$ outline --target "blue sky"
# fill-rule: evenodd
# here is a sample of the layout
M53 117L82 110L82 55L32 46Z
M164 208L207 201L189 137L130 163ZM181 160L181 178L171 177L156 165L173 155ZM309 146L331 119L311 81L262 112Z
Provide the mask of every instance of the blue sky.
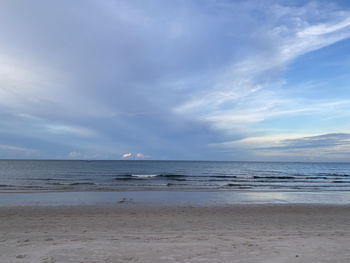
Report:
M196 1L192 0L164 1L84 1L4 0L0 5L0 158L91 159L155 159L297 161L348 161L350 156L350 8L348 1Z

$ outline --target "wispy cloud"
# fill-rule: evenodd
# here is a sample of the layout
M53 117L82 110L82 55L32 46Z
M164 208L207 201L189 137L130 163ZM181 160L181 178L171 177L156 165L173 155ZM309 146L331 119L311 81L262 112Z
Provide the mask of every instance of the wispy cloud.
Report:
M235 141L223 143L217 146L228 149L233 149L236 147L247 150L254 154L255 158L270 158L270 160L278 160L282 159L302 161L303 160L333 160L337 158L339 160L347 160L350 155L350 134L346 133L328 133L330 134L312 135L294 135L253 137Z
M213 123L214 127L227 130L238 128L241 124L259 122L280 115L298 115L314 111L322 110L328 104L348 106L348 102L343 101L323 102L311 100L305 103L304 98L292 97L283 89L284 83L279 78L289 64L302 55L325 47L350 37L350 12L339 11L332 6L320 4L314 2L301 7L288 7L277 4L266 8L266 15L272 15L261 32L254 32L259 37L264 36L267 49L253 50L244 58L230 65L225 69L225 73L220 75L212 87L205 89L194 95L192 99L175 108L175 112L192 115L193 117ZM322 21L318 21L321 12L324 16ZM256 41L264 41L261 38ZM326 15L325 10L328 10Z
M0 150L8 151L13 152L11 151L16 152L29 153L33 153L37 151L38 150L22 147L17 146L9 145L0 144Z
M332 101L326 100L310 100L306 101L305 99L297 98L287 98L281 97L277 94L269 95L271 94L257 94L246 99L244 103L238 102L236 106L229 110L213 112L202 118L208 122L212 122L215 127L228 130L236 127L240 125L258 123L272 118L294 116L321 115L323 114L329 118L332 116L340 116L345 113L350 111L350 100L336 100Z
M57 134L62 134L62 135L66 134L70 134L78 136L88 137L92 137L96 135L96 134L93 130L86 128L82 127L72 126L57 124L46 124L45 127L48 131Z
M293 139L285 139L280 141L277 145L270 147L259 148L255 149L262 155L273 156L281 156L292 157L299 160L303 158L317 160L332 160L336 159L344 161L349 159L350 153L350 134L338 133L340 134L334 133L336 134L326 134L314 136L297 138Z

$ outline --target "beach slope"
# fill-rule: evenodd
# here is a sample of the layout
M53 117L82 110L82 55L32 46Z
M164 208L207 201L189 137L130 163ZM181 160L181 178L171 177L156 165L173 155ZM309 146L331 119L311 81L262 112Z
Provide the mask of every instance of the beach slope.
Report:
M350 206L300 205L241 205L219 206L141 206L129 204L116 204L115 206L23 207L0 207L0 262L60 263L81 262L87 263L102 262L239 262L273 262L350 262Z

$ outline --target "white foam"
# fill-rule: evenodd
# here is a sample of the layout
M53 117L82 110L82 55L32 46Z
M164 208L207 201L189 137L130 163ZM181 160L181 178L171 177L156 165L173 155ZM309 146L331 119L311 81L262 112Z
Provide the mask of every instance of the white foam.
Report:
M156 174L132 174L133 177L144 178L149 178L159 176Z

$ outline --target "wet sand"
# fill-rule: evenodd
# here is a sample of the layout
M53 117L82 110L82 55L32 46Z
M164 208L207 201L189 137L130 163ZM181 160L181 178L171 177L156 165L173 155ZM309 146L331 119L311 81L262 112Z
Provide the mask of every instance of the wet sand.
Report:
M238 262L272 262L350 262L350 206L302 205L282 205L284 204L205 206L136 205L121 202L112 206L60 206L54 207L32 206L21 206L0 207L0 262L8 263L15 262L45 263L60 262L64 263L77 262L91 263L96 262Z

